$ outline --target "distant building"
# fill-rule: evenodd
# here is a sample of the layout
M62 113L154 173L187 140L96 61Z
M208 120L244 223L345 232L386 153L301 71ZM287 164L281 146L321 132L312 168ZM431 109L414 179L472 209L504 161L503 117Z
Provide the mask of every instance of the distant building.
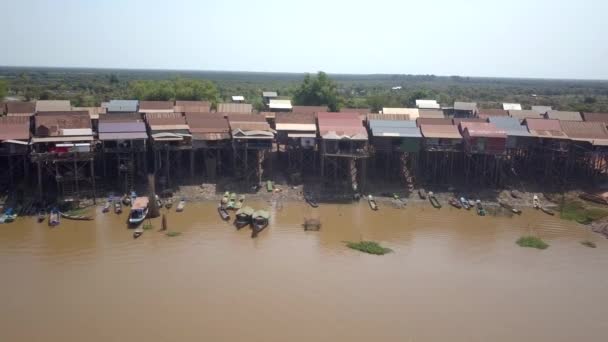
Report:
M278 96L277 92L273 91L264 91L262 94L263 100L266 105L268 105L271 99L276 99Z
M472 102L456 102L455 101L453 110L454 116L454 117L461 118L465 118L472 117L476 116L478 111L477 104L478 103Z
M436 100L431 100L417 99L416 102L416 107L420 109L439 109L441 108L439 104L438 104Z
M245 100L244 96L237 95L235 96L230 97L232 98L232 102L237 103L243 103Z
M275 99L270 99L268 105L269 110L273 112L284 112L291 111L292 107L291 100Z
M522 110L522 108L521 104L517 103L503 103L503 109L508 111L515 110Z

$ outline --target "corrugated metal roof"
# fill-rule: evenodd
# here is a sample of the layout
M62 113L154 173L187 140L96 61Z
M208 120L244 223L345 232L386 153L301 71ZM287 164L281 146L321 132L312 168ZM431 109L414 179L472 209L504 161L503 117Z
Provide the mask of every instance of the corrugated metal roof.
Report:
M194 140L211 141L228 140L231 138L230 133L208 133L196 132L192 132L192 139Z
M138 110L139 100L111 100L105 104L106 108L106 112L110 113L133 112L137 112Z
M116 133L137 132L146 132L146 128L144 122L99 122L99 133Z
M92 135L87 135L89 136L62 136L40 137L33 137L32 139L32 143L40 143L45 142L43 143L49 142L53 143L58 142L72 142L89 141L93 141L94 139Z
M86 111L88 112L91 119L99 119L101 113L101 115L107 114L106 113L106 108L100 107L72 107L72 111Z
M415 102L417 107L421 109L440 109L440 105L438 104L436 100L417 99Z
M114 114L101 115L99 119L100 123L103 122L144 122L140 113L112 113Z
M541 115L537 112L530 110L509 110L508 112L511 117L517 118L521 120L528 118L541 118Z
M459 131L457 126L451 125L433 125L421 124L420 128L423 138L430 138L453 139L462 139L462 136Z
M262 95L263 97L267 97L271 98L272 97L276 97L278 96L277 92L273 91L263 91Z
M532 105L531 110L537 112L542 115L546 114L547 112L552 110L552 107L550 106L533 106Z
M289 123L277 123L276 126L276 130L279 131L307 131L305 132L315 131L316 133L316 124L312 123L307 124Z
M209 113L211 109L211 103L207 101L175 101L174 112L185 113L185 112L196 113Z
M46 112L67 111L71 111L71 106L70 101L66 100L38 100L36 103L36 112Z
M584 121L595 122L601 122L607 124L608 124L608 113L594 113L584 112L583 115Z
M382 113L380 114L387 115L403 115L407 116L407 120L415 120L420 116L418 108L396 108L386 107L382 109Z
M91 129L92 127L91 120L87 111L61 111L59 112L40 112L35 115L35 136L40 137L58 136L62 135L62 131L66 129Z
M478 117L486 119L492 117L504 117L509 115L508 111L507 111L503 109L479 109L478 112Z
M528 118L524 120L529 131L533 136L541 138L568 139L568 136L564 133L559 120L551 119L544 119Z
M511 110L522 110L522 108L521 104L517 103L503 103L503 109L506 110L510 111Z
M268 105L270 109L287 109L291 110L292 108L291 100L277 99L270 99L269 103Z
M597 140L602 142L600 145L605 145L602 143L608 140L608 131L604 123L598 122L567 121L561 121L560 124L565 134L570 138L574 140L585 141L593 143Z
M492 123L484 122L462 122L458 125L463 135L467 135L471 137L503 138L506 139L507 136L505 131L499 128Z
M458 126L460 123L465 122L488 123L487 122L489 121L487 119L481 118L453 118L452 121L454 125Z
M98 138L102 141L125 140L144 140L148 138L147 132L125 132L121 133L117 132L111 132L109 133L99 133Z
M443 118L445 117L443 112L442 110L426 109L420 109L419 112L419 117L422 118Z
M315 117L313 113L277 113L275 117L275 122L278 124L315 124Z
M460 102L456 101L458 102L454 102L454 110L465 111L471 111L473 112L477 110L477 103L471 102Z
M416 122L418 126L425 125L453 125L452 119L446 118L417 118Z
M369 123L370 129L372 133L372 136L379 137L400 137L421 138L422 136L419 129L416 125L415 121L399 120L370 120Z
M253 108L251 104L241 103L222 103L218 104L217 112L222 113L251 113Z
M266 121L264 117L260 115L248 114L240 114L228 114L228 122L234 136L236 131L240 131L246 134L247 131L255 131L270 132L274 132Z
M326 106L299 106L295 105L293 106L292 107L292 111L295 113L309 113L328 112L329 108Z
M25 114L32 115L35 113L36 109L36 103L32 102L26 102L8 101L10 102L6 102L6 113L9 114Z
M181 113L172 113L174 112L168 113L162 112L160 113L146 113L145 118L149 125L187 125L186 121L184 117Z
M229 138L230 127L226 118L215 114L207 113L186 113L186 119L190 127L190 130L193 134L193 138L197 140L222 140L220 139L208 139L213 136L203 135L209 133L216 133L221 134L212 137L217 138L221 136L228 135ZM207 137L204 139L201 137Z
M389 114L367 114L367 120L410 120L409 115Z
M0 141L11 140L30 140L30 117L21 117L17 116L15 117L0 117Z
M569 121L582 121L582 118L579 112L567 111L560 111L552 110L546 113L548 119L568 120Z
M507 136L511 136L530 137L531 135L528 130L527 126L521 124L519 119L507 116L505 117L498 117L494 116L489 118L490 123L494 124L498 128L506 132Z
M358 140L368 140L367 132L358 113L341 113L319 112L317 115L319 131L321 138L333 140L345 139Z
M171 101L139 101L139 113L156 112L173 112L174 108L174 103Z

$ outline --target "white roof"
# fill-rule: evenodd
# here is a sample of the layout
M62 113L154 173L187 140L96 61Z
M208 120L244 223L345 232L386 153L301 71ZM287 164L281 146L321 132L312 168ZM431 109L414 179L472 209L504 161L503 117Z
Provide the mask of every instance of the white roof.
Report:
M503 103L503 110L522 110L522 108L521 104L517 103Z
M235 101L243 101L245 100L244 96L232 96L232 100Z
M384 107L381 114L407 115L409 116L409 120L416 120L419 116L419 109L417 108L396 108Z
M430 100L418 99L420 100L416 100L416 105L418 108L425 109L439 109L440 107L436 100Z
M306 124L286 123L277 123L276 126L276 130L279 131L309 131L316 132L316 124L312 123L313 124Z
M292 109L292 107L291 100L284 100L274 99L270 99L269 104L269 108L272 109Z
M64 136L82 136L91 135L93 134L92 129L88 128L84 128L86 129L61 129L61 135Z

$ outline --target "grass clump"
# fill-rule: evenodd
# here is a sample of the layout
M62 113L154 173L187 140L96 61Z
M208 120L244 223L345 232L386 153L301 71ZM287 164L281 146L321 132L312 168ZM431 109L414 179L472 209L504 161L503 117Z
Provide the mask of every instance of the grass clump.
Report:
M143 224L142 228L145 230L150 230L154 228L154 227L151 222L147 222Z
M560 207L560 218L568 220L572 220L582 224L588 224L592 222L603 218L608 216L608 210L600 208L587 208L583 202L579 201L569 201L564 203Z
M393 251L389 248L387 248L382 246L376 242L372 241L361 241L359 242L347 242L347 247L366 253L370 254L379 255L383 255Z
M516 242L520 247L524 247L535 248L543 250L549 247L549 244L548 244L541 239L537 237L531 236L521 236Z
M181 235L181 232L173 231L171 231L166 233L166 236L171 237L175 237Z
M587 240L583 241L581 241L581 244L587 247L592 248L596 248L597 246L594 242Z

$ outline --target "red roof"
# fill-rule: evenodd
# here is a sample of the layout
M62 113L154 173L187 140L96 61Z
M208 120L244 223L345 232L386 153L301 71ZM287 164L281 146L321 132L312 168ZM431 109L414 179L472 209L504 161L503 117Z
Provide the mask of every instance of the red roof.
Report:
M29 140L30 136L30 117L0 117L0 141L7 140Z
M555 119L544 119L526 118L525 121L529 131L534 136L542 138L547 138L568 139L562 128L559 120Z
M460 130L464 136L475 137L500 138L506 139L507 136L505 131L498 128L494 124L485 122L461 122L459 126Z
M328 112L320 112L317 114L319 130L321 137L328 139L340 139L345 138L361 140L367 140L367 132L364 126L361 118L358 113L348 113L342 112L338 113Z

